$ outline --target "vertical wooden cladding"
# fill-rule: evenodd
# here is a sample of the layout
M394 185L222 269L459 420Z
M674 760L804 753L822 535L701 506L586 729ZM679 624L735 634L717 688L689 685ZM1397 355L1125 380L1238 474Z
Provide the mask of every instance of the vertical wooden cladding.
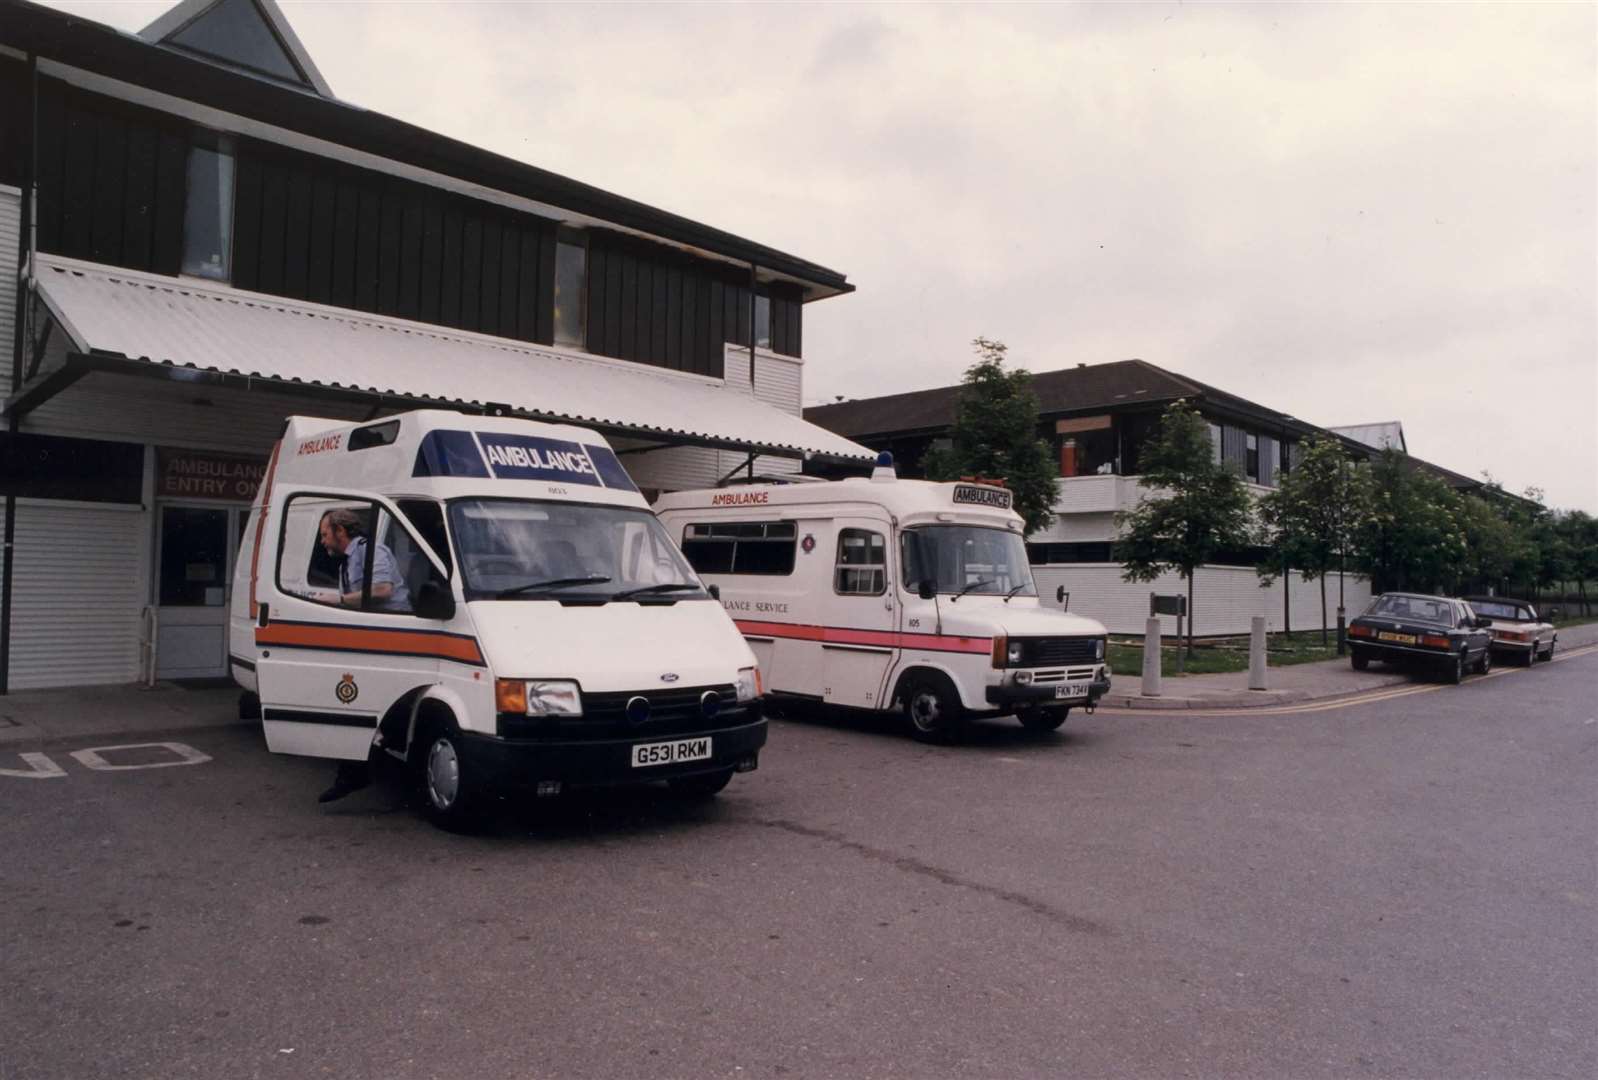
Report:
M29 77L26 63L6 57L0 57L0 183L21 188L25 182L29 94Z
M589 232L587 351L626 360L716 377L723 376L725 344L748 344L750 329L748 276L737 269L708 264L632 238L599 231ZM780 284L769 286L773 310L773 349L799 356L801 289Z
M544 344L553 340L554 225L396 178L241 139L237 148L233 283L242 288Z
M38 149L38 214L40 248L72 257L174 275L180 268L186 171L187 137L180 125L160 115L81 92L53 80L40 78ZM19 107L25 106L27 96L24 82Z

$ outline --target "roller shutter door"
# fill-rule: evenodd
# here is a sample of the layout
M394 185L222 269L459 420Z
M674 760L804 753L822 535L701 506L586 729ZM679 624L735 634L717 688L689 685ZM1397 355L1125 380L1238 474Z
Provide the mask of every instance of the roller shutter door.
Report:
M97 508L26 501L17 508L11 640L10 687L14 690L60 686L134 682L139 676L139 650L146 515L134 508Z

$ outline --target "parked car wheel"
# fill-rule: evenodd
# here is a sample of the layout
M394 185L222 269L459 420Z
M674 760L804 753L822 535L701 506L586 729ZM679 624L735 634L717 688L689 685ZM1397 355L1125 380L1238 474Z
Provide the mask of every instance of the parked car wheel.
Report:
M1481 657L1476 666L1476 670L1478 674L1484 675L1488 674L1491 669L1491 651L1490 647L1483 650Z
M1366 671L1369 667L1370 661L1369 657L1357 650L1351 651L1351 663L1353 670L1360 671Z
M1550 640L1546 649L1542 654L1541 659L1545 662L1552 661L1556 645L1556 640Z
M1445 677L1450 684L1457 685L1463 682L1466 672L1466 666L1465 653L1462 651L1453 655L1451 662L1445 671Z
M946 679L933 675L916 676L906 687L903 696L903 708L913 737L919 741L942 744L956 741L962 732L965 722L965 710L952 684Z
M1018 720L1026 730L1039 733L1057 730L1066 720L1069 714L1069 708L1034 708L1024 710L1018 714Z
M458 738L447 730L435 732L428 741L420 763L421 793L428 816L437 824L447 829L458 830L469 828L476 821L479 798L475 783L463 767Z
M734 769L728 768L716 772L672 779L667 781L668 790L675 796L688 801L707 800L714 797L726 787L734 775Z

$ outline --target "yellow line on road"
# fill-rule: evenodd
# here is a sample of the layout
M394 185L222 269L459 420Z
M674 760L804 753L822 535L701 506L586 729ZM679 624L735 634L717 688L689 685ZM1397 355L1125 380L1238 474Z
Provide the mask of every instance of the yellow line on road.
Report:
M1119 708L1106 708L1098 711L1113 715L1121 716L1145 713L1167 713L1173 716L1204 717L1229 716L1277 716L1324 712L1383 702L1416 694L1429 693L1452 688L1449 684L1422 684L1376 689L1330 700L1314 701L1278 706L1199 709ZM1550 662L1557 663L1598 652L1598 644L1591 644L1559 653ZM1501 667L1471 681L1482 681L1521 673L1530 669Z

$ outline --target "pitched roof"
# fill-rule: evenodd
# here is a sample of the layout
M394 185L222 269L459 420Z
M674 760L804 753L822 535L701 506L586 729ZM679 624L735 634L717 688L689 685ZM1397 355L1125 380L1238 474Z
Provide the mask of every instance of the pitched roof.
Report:
M1355 440L1376 449L1384 449L1389 447L1401 450L1408 450L1401 423L1396 421L1330 427L1328 430Z
M138 32L141 40L192 53L234 67L311 88L323 97L333 97L332 91L274 0L183 0Z
M1309 430L1309 425L1276 411L1141 360L1134 359L1034 373L1030 384L1040 403L1040 415L1047 416L1175 401L1184 398L1202 399L1216 409L1270 423ZM807 420L849 437L930 432L948 428L954 423L962 386L956 385L812 407L804 411Z

